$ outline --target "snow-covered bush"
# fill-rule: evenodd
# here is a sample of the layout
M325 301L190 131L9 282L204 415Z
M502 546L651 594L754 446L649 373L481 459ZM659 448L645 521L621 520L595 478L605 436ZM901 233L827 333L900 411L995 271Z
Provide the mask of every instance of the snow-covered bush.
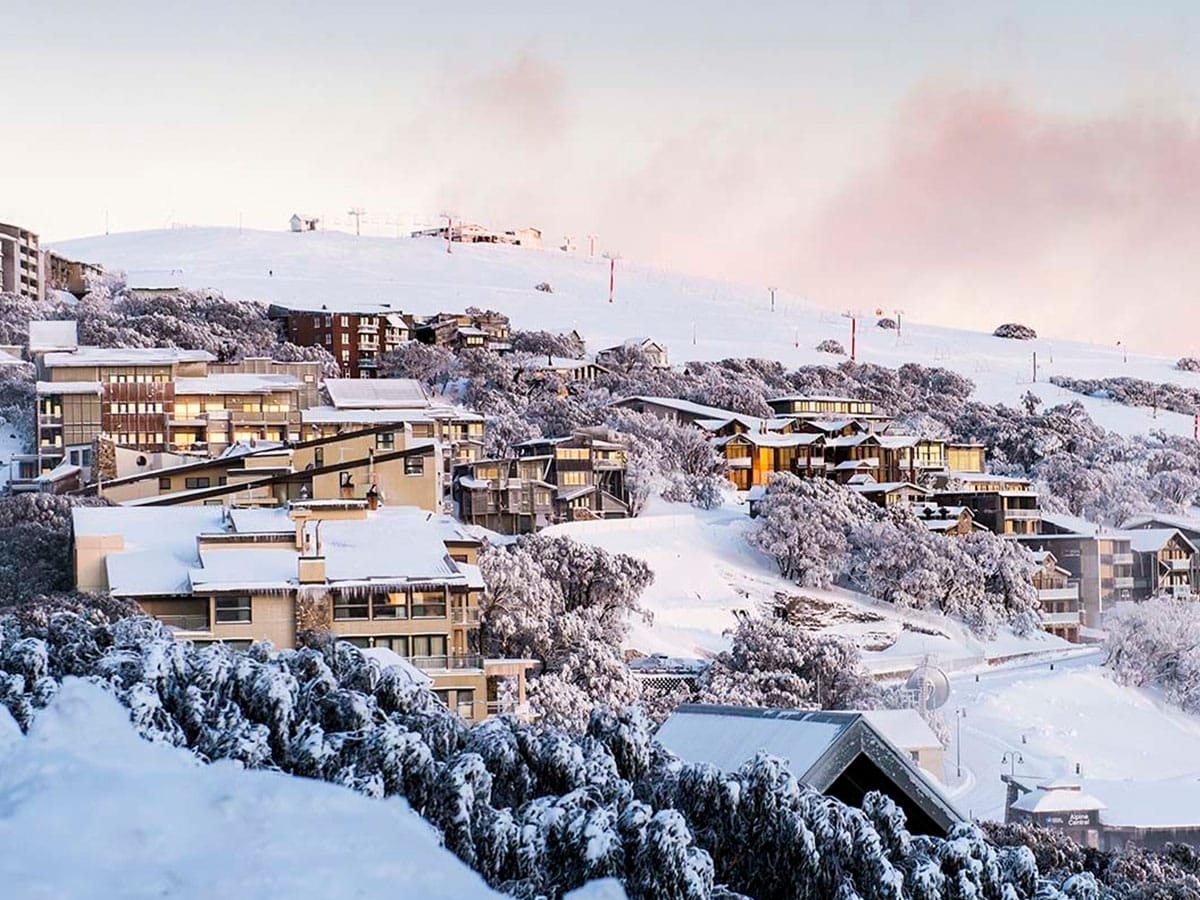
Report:
M654 741L649 720L636 709L596 709L581 736L505 718L469 727L397 668L382 669L347 643L327 642L318 649L278 651L260 643L246 651L176 642L162 625L103 598L43 601L0 615L0 700L24 729L66 676L90 677L127 705L135 727L148 739L188 748L206 760L223 759L326 780L375 797L401 796L442 833L445 844L492 885L518 898L558 898L592 878L619 878L630 898L857 897L866 900L954 900L1099 896L1100 885L1113 886L1113 896L1185 896L1196 855L1136 851L1087 857L1097 871L1038 872L1040 833L1024 836L1036 847L994 846L975 825L958 825L947 840L909 834L903 812L887 797L868 793L860 811L800 784L783 761L763 753L727 774L709 765L684 763Z
M773 707L799 709L860 709L874 706L879 696L875 683L863 667L858 650L849 642L836 636L811 633L780 618L747 615L730 634L731 647L716 656L698 681L701 702L757 707Z
M1021 340L1033 340L1037 338L1037 334L1035 330L1027 326L1017 323L1006 323L999 326L994 330L993 335L1002 338Z
M1032 583L1033 558L1025 547L985 531L954 538L930 531L905 507L880 508L849 489L824 479L804 479L788 474L773 475L759 504L759 514L748 537L751 543L774 558L784 576L804 586L827 587L842 580L884 601L908 608L937 610L958 617L980 635L991 636L999 624L1007 624L1020 634L1038 628L1037 593Z
M1166 596L1159 596L1138 604L1119 604L1106 620L1106 663L1122 683L1138 686L1160 688L1170 701L1189 711L1200 711L1200 608L1192 601Z
M841 342L833 339L826 339L818 343L815 348L819 352L827 353L837 355L846 356L846 351Z
M575 334L563 334L539 330L512 330L511 335L511 344L514 352L527 353L542 356L556 356L575 359L583 358L586 352L585 343Z
M894 319L885 317L877 320L876 325L879 328L887 330L898 330L898 322Z
M531 685L531 704L547 722L581 731L592 708L597 702L620 706L636 701L640 687L619 652L634 616L649 620L650 614L640 606L639 598L654 576L644 562L623 554L615 554L563 537L530 534L505 547L486 547L479 560L488 587L481 605L481 641L483 652L491 655L538 659L543 668Z
M1185 357L1178 360L1176 364L1176 369L1189 372L1200 372L1200 359L1192 357Z

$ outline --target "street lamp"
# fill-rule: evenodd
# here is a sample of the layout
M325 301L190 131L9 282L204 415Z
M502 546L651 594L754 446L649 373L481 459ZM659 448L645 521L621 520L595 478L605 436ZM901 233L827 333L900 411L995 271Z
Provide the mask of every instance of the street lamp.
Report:
M1002 764L1010 764L1010 778L1015 776L1015 768L1017 764L1024 764L1023 757L1019 751L1009 750L1004 753L1001 760Z
M967 712L965 708L960 707L956 709L955 713L956 719L956 763L957 778L962 779L961 760L961 722L966 716Z

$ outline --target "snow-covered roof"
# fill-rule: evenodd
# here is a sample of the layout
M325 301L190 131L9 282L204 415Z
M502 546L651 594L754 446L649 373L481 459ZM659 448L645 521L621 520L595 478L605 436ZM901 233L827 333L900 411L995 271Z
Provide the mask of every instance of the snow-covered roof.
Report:
M821 712L793 710L767 710L746 708L685 705L676 710L658 730L656 737L659 743L688 762L710 763L725 772L733 772L763 749L786 760L791 772L802 779L850 726L855 718L853 714L839 716Z
M1024 795L1010 805L1012 809L1033 813L1072 812L1097 811L1107 809L1106 805L1096 798L1082 791L1078 785L1056 785L1049 787L1041 787Z
M777 447L785 447L808 446L823 439L820 434L806 433L793 433L783 434L775 432L765 432L749 431L724 437L715 442L716 446L722 447L728 444L743 440L758 446Z
M861 469L866 469L877 468L881 465L879 459L875 457L856 460L846 460L834 466L834 471L849 471Z
M414 379L395 378L359 379L336 378L326 379L324 383L334 406L340 409L419 409L428 407L430 402L422 386Z
M291 312L332 315L336 314L355 315L384 315L390 313L399 313L400 309L394 304L386 302L376 302L362 301L351 298L336 298L338 299L310 297L275 301L271 305L271 314Z
M89 381L36 381L36 388L37 396L68 395L84 395L89 394L100 395L103 389L101 382Z
M52 484L80 474L82 470L80 466L71 464L65 459L48 472L39 475L37 481Z
M189 568L199 563L196 536L201 533L222 530L223 511L219 507L197 506L178 506L151 508L120 507L81 507L72 510L73 531L77 539L82 536L121 535L124 550L108 552L106 563L110 591L121 596L134 596L188 594L190 590L187 574Z
M759 430L763 420L759 417L735 412L682 399L647 395L633 395L614 401L612 405L625 405L631 402L641 402L668 408L701 419L709 419L721 422L738 421L753 430Z
M339 409L329 406L322 406L300 411L303 424L350 424L377 425L433 422L434 418L425 409Z
M929 725L916 709L897 709L893 710L869 710L862 713L865 718L892 743L904 750L930 749L934 748L941 749L941 743Z
M80 347L72 352L53 352L45 354L44 363L47 367L76 367L138 365L167 365L183 362L213 362L217 357L207 351L175 348L118 348Z
M303 386L301 381L291 375L279 374L232 373L211 375L204 377L186 377L175 379L175 395L202 394L206 395L267 393L282 390L298 389Z
M1123 530L1129 530L1160 527L1176 528L1182 531L1200 533L1200 518L1192 516L1161 513L1134 515L1121 525Z
M227 518L221 507L122 507L73 509L76 535L122 535L125 549L110 551L105 559L111 591L122 596L187 595L193 592L285 588L298 582L298 550L279 546L207 547L198 551L200 535L290 533L295 527L284 508L231 510ZM443 583L475 587L483 581L476 567L462 568L447 555L445 541L475 542L455 520L412 507L390 507L372 511L363 519L323 519L320 537L328 582L363 584L375 582Z
M905 489L925 494L932 493L929 489L908 481L899 481L883 482L872 481L848 484L852 489L864 494L882 493L886 494ZM863 476L853 476L858 478Z
M1157 528L1153 529L1135 529L1124 533L1129 540L1133 551L1141 553L1154 553L1162 549L1172 538L1177 537L1195 552L1195 546L1179 530L1172 528Z
M28 327L29 349L30 353L40 353L54 351L70 351L78 348L77 325L76 320L39 320L30 322Z
M0 349L0 366L14 366L29 365L29 362L7 350Z
M812 401L854 403L865 403L870 404L872 401L849 397L833 395L811 394L790 394L766 399L768 403L801 401L805 400Z

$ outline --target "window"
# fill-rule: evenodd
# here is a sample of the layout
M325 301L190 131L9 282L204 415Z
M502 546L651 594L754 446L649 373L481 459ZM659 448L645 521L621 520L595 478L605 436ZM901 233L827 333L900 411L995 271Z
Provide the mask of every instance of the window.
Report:
M420 456L414 456L410 457L406 457L404 461L404 475L415 475L419 476L424 474L424 457Z
M372 601L372 616L377 619L408 619L408 598L406 592L392 592L375 596Z
M382 450L390 450L394 449L395 441L395 432L382 432L376 434L376 448Z
M405 657L409 656L409 637L401 635L399 636L376 636L374 639L374 646L379 647L384 647L393 651L399 655Z
M205 475L200 477L189 477L185 478L185 489L189 490L207 488L211 486L210 478Z
M240 596L238 597L227 597L217 598L215 602L215 619L217 623L251 623L251 600L249 596Z
M445 657L447 649L447 639L445 635L414 635L411 639L412 653L413 657ZM444 663L444 659L430 660L430 664L439 665Z
M349 323L349 316L340 316L340 325L343 327L348 327Z
M445 592L438 590L432 591L414 591L412 598L412 618L446 618L446 601Z
M159 481L159 489L161 490L170 491L172 486L172 480L168 477L160 477L158 481Z
M339 473L339 483L341 488L352 488L353 484L350 472L344 471Z
M588 473L584 471L558 471L558 484L561 486L584 486L588 484Z
M314 448L314 465L319 468L324 466L324 452L323 447Z
M367 619L369 615L369 599L367 595L351 595L339 594L335 596L333 615L335 620L362 619Z
M350 351L347 349L343 349L341 356L343 362L348 362L350 358Z

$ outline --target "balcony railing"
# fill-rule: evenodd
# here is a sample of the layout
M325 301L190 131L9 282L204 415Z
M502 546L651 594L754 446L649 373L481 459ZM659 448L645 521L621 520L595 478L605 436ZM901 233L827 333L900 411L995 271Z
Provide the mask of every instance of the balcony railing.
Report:
M477 654L442 654L444 655L412 656L408 658L411 663L419 668L426 670L451 670L482 669L483 663L482 655Z
M528 703L520 703L513 701L488 701L486 705L487 715L493 715L510 714L518 716L527 716L530 712L530 707Z
M1080 615L1078 611L1073 612L1044 614L1041 616L1043 625L1078 625L1080 622Z
M1010 509L1003 510L1003 518L1019 521L1033 521L1040 520L1041 516L1040 510L1036 509Z
M480 611L478 607L469 607L465 608L456 608L452 609L452 622L457 625L470 624L478 624L480 621Z
M1111 562L1115 565L1122 565L1131 566L1134 562L1134 555L1131 553L1116 553L1111 555Z
M1163 561L1165 565L1170 571L1177 572L1183 572L1190 571L1192 564L1191 558L1185 558L1181 559L1169 559Z
M1039 600L1047 601L1056 600L1076 600L1079 596L1079 591L1077 586L1071 586L1073 587L1059 588L1039 589L1038 594Z
M176 614L174 615L160 615L156 617L163 625L175 631L184 632L199 632L206 633L210 631L208 616L204 614L198 614L186 615Z
M1135 585L1135 579L1131 577L1115 577L1113 580L1113 587L1119 589L1132 589Z

